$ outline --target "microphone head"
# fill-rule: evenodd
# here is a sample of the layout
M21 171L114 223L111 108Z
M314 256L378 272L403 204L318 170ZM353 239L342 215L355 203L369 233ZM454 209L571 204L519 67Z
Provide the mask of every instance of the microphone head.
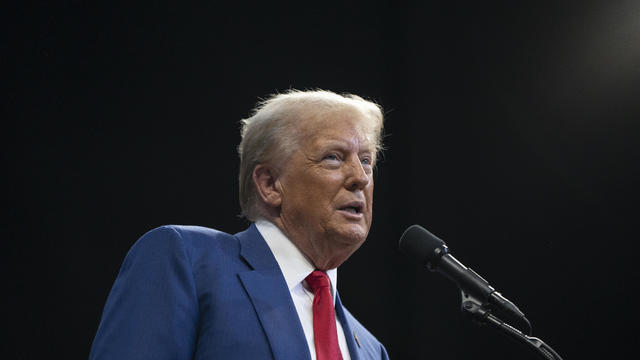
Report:
M419 225L412 225L403 233L399 241L399 248L401 252L422 264L427 264L438 261L441 256L447 253L447 248L443 240L434 235Z

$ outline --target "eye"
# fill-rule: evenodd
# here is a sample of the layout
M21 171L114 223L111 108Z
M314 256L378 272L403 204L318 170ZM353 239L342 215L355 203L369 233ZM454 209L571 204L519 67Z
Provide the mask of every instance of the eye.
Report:
M365 156L360 159L360 160L363 165L366 165L371 166L372 164L372 158L369 156Z
M334 153L333 153L326 155L324 158L324 160L336 161L340 160L340 157L336 154Z

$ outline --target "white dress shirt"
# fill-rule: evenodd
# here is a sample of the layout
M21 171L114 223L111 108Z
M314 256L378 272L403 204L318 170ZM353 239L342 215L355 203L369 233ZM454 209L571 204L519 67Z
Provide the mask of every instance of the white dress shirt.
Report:
M296 247L276 225L264 219L259 219L255 223L258 230L265 240L276 260L283 274L289 290L307 341L312 360L316 360L313 326L313 313L312 309L314 294L310 291L305 279L315 268L308 258ZM343 328L336 317L336 326L339 346L344 360L351 360ZM326 271L331 283L331 292L335 305L335 294L337 286L337 268Z

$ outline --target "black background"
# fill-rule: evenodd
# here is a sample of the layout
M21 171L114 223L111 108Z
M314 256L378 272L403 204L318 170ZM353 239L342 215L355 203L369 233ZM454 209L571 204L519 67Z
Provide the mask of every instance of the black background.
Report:
M386 153L377 170L373 228L366 244L340 268L339 287L344 304L385 344L392 359L534 359L530 353L491 330L474 325L460 314L457 289L448 281L413 264L397 252L397 241L406 227L417 222L443 238L457 258L480 273L524 311L533 323L534 334L555 348L565 359L614 358L637 351L636 256L640 138L640 6L636 1L429 2L373 1L358 3L233 3L109 2L99 5L76 1L40 2L7 6L3 12L2 59L2 135L4 212L2 264L4 329L11 334L2 341L6 358L87 358L106 297L128 248L147 230L163 224L198 224L236 233L247 226L238 216L237 182L239 123L261 96L291 88L324 88L339 92L352 92L379 102L386 111Z

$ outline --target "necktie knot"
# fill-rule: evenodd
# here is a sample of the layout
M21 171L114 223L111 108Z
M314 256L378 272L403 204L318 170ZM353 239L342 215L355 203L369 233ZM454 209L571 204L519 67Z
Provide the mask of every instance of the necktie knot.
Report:
M309 274L306 278L307 283L314 294L319 290L323 288L326 288L330 287L330 281L328 275L323 271L316 270Z

